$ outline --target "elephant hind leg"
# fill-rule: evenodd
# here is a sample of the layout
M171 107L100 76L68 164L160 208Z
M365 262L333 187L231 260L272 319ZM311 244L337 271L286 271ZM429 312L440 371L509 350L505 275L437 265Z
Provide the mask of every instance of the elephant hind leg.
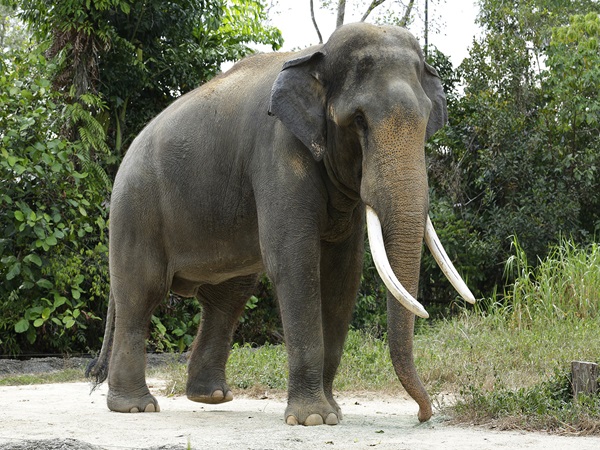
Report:
M197 337L193 345L188 365L188 378L186 392L188 399L198 402L213 404L227 402L233 399L232 393L226 381L225 368L228 357L234 331L248 299L256 287L257 283L257 275L251 275L231 279L218 285L205 285L199 288L199 299L203 307L202 318Z
M110 360L108 378L109 391L107 398L107 403L110 410L118 412L159 412L160 408L157 401L151 394L146 383L145 375L146 363L146 340L152 314L159 303L165 299L168 291L166 284L162 281L166 278L155 273L140 277L140 270L134 283L130 277L111 278L111 294L114 295L115 309L114 337Z

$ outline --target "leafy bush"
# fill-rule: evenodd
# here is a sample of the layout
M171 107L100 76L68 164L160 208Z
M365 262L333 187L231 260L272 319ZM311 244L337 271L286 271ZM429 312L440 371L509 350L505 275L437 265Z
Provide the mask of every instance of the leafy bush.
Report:
M153 351L162 352L169 351L182 352L188 349L192 344L197 332L201 316L201 310L199 302L196 298L180 298L174 295L170 295L167 300L158 307L151 319L150 335L148 341L148 350Z
M243 345L247 344L252 345L263 345L267 343L275 344L283 342L283 330L274 288L267 276L263 275L259 281L257 292L247 302L244 314L240 319L240 323L234 334L234 341L239 344Z
M74 118L67 113L73 109L60 109L56 94L45 76L53 68L39 52L25 54L6 54L0 66L0 110L12 113L0 115L0 177L3 181L0 193L0 207L4 213L0 216L0 310L0 352L16 354L34 347L36 352L85 350L99 330L99 312L105 309L107 296L106 241L106 210L104 206L108 193L104 181L84 169L84 164L91 164L87 156L90 141L69 141L60 137L60 128Z

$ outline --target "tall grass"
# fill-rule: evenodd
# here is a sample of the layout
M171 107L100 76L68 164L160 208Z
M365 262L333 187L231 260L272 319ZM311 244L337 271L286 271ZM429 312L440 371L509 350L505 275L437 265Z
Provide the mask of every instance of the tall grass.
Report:
M515 253L506 263L506 274L514 280L506 287L502 298L496 295L477 308L476 314L466 314L452 321L450 329L466 330L476 328L471 340L478 340L477 345L488 346L478 363L469 366L465 379L454 388L462 395L453 412L457 421L480 422L493 422L505 428L530 428L582 433L600 433L600 395L573 402L570 392L569 366L572 360L600 361L600 248L597 243L584 248L565 240L534 268L529 264L524 250L515 238L513 245ZM491 340L482 336L482 332L491 335ZM439 334L453 335L440 329Z
M505 294L503 302L511 311L511 320L518 328L527 327L541 318L545 321L594 319L599 317L600 305L600 246L595 243L586 248L580 248L570 240L564 240L560 245L553 248L548 256L535 269L529 265L526 254L515 237L512 243L515 253L506 263L505 272L514 278L513 284Z

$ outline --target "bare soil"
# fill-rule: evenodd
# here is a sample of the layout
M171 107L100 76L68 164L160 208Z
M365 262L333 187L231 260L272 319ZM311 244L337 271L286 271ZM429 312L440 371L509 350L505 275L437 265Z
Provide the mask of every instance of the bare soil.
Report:
M159 379L150 379L150 390L158 397L162 412L157 413L123 414L110 412L106 406L107 385L103 385L91 394L89 382L0 387L0 449L21 450L108 449L214 449L422 449L539 449L550 450L575 448L583 450L600 448L600 438L559 436L540 433L498 431L476 427L450 426L438 412L430 422L420 425L416 417L417 405L409 398L382 397L377 393L364 393L360 395L341 395L338 399L344 413L344 419L339 426L293 427L285 425L283 419L285 400L284 396L267 393L260 398L238 397L231 402L220 405L206 405L191 402L184 397L166 397L160 394L164 382ZM87 361L83 359L53 359L30 362L0 360L0 375L58 370L67 367L82 367Z

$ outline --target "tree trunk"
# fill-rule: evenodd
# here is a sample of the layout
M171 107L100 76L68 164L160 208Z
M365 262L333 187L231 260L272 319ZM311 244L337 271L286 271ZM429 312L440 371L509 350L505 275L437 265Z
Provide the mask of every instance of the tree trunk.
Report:
M310 8L311 16L313 24L318 36L319 40L319 44L323 44L323 39L317 23L315 18L314 9L314 1L310 0Z
M346 0L339 0L337 13L336 28L338 28L342 25L344 24L345 14Z
M574 361L571 363L572 371L572 382L574 399L576 400L580 392L586 395L593 395L597 393L598 389L598 377L599 373L598 368L598 364L590 362L578 361Z
M360 22L364 22L366 19L375 8L382 4L386 0L373 0L363 15Z

